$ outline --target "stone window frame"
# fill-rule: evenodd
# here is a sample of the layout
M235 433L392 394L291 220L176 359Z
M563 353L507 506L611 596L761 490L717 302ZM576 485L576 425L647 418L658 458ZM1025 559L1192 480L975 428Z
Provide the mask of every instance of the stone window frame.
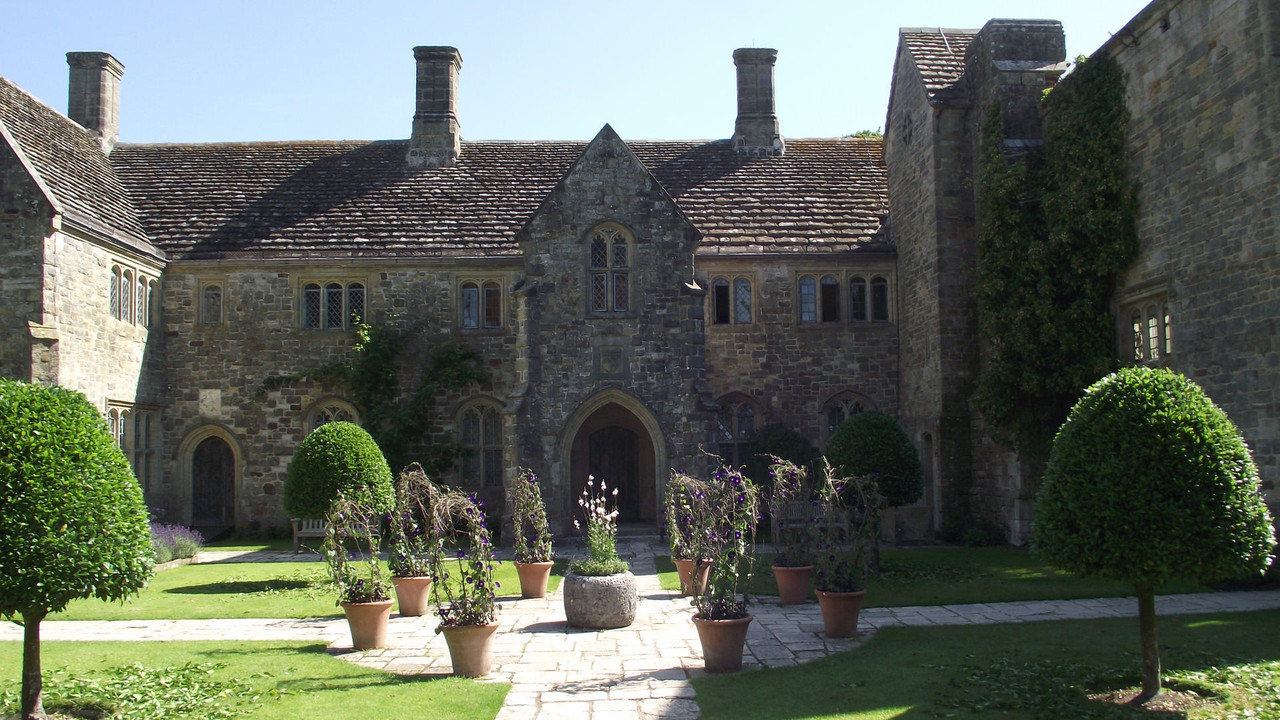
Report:
M893 300L896 288L896 278L890 267L877 265L852 268L803 268L794 272L795 302L795 319L797 324L810 327L829 327L853 324L892 324L895 320L895 308ZM854 283L859 279L866 281L866 319L859 319L854 300Z
M357 408L349 401L333 396L328 396L320 399L313 403L305 414L305 429L308 434L321 426L330 422L342 421L351 422L357 425L362 425L361 417Z
M876 409L875 405L866 395L850 390L843 390L829 397L822 405L821 414L819 419L824 447L829 443L836 429L851 416Z
M505 421L503 409L500 403L488 397L481 397L469 401L460 406L455 415L456 436L461 451L458 468L459 486L476 489L502 488L506 461L504 451Z
M507 293L503 277L498 276L469 275L456 278L458 309L458 327L464 331L475 332L494 330L501 330L506 324L504 311ZM468 290L474 291L474 317L468 314Z
M219 280L201 281L198 299L199 324L207 326L215 326L224 324L225 283Z
M140 327L150 327L157 315L153 304L158 282L157 277L144 271L141 267L122 262L113 262L110 269L108 298L109 314L116 320Z
M870 322L879 323L890 323L891 307L888 280L883 273L873 272L852 272L849 277L848 283L849 293L849 318L851 322L860 323ZM859 302L859 288L861 292L861 299Z
M159 406L114 400L107 400L104 414L113 440L127 458L143 492L148 493L152 490L153 480L159 479L158 450L161 428Z
M369 315L369 292L370 284L367 278L347 276L309 276L299 279L297 295L298 327L305 331L351 331ZM335 302L341 306L338 319L334 317ZM359 307L353 310L357 297Z
M1172 301L1166 280L1159 280L1129 289L1123 292L1117 302L1118 310L1116 314L1118 345L1122 360L1136 365L1167 366L1175 351Z
M733 465L743 465L748 461L747 448L755 438L755 433L765 425L765 412L763 406L747 393L736 391L723 394L717 401L719 408L715 416L715 431L718 455ZM743 428L743 418L749 419L750 423L749 427Z
M616 221L604 221L593 226L583 237L585 281L584 303L588 317L611 317L628 316L632 314L632 281L636 267L636 242L634 232ZM622 258L620 263L618 249L622 249Z
M709 306L707 314L711 325L749 325L754 323L758 313L754 310L758 305L755 294L757 285L753 273L718 273L710 277L708 297ZM744 308L741 304L741 288L745 283L747 303ZM723 303L725 307L720 308L722 299L719 295L720 288L724 291ZM723 321L721 313L722 308L724 312Z

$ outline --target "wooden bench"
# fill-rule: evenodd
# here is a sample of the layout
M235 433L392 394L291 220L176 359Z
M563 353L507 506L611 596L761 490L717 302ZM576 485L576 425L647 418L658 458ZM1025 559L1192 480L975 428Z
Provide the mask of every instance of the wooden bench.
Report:
M301 539L306 538L324 538L326 531L324 520L304 519L294 518L290 520L292 527L293 538L292 547L294 553L299 552Z
M832 528L838 530L842 545L846 545L851 537L851 518L848 510L842 510L833 518L820 520L815 523L815 507L806 501L789 501L776 508L778 512L772 517L771 532L773 543L777 548L783 539L784 533L794 530L799 530L814 525Z

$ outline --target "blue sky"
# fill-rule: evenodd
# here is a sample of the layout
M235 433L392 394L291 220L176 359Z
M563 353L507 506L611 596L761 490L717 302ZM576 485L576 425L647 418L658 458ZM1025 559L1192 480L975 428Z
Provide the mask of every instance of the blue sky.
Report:
M1069 56L1089 54L1147 4L1146 0L1076 0L1070 3L994 0L893 0L875 3L847 0L608 1L362 0L358 2L272 0L162 1L0 0L0 73L59 111L66 111L67 51L102 50L114 54L126 67L121 90L121 140L125 142L380 139L407 138L413 117L414 45L453 45L462 53L458 112L465 140L589 140L607 121L626 139L716 139L730 136L736 111L732 51L740 47L776 47L776 106L784 137L829 137L883 126L899 27L977 28L993 17L1048 18L1063 22Z

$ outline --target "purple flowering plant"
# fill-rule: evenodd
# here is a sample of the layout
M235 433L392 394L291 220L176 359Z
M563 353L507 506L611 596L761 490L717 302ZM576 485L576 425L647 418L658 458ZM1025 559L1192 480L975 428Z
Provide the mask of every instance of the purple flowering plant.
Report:
M773 537L776 554L773 564L780 567L801 567L813 564L813 547L815 543L815 526L811 521L815 503L811 500L806 468L778 456L768 455L770 483L769 509L772 521Z
M516 562L526 563L549 562L552 558L552 533L549 528L545 506L542 496L538 476L529 469L520 468L507 502L511 508L514 531L514 553Z
M874 478L866 477L845 477L824 458L824 482L819 491L819 500L809 524L815 529L815 564L814 582L816 589L825 592L855 592L863 589L863 578L868 572L881 515L884 499Z
M348 492L340 490L325 516L326 534L321 549L338 592L338 603L362 603L390 600L391 585L384 579L380 560L377 552L383 515L375 506L369 493L365 491Z
M710 565L708 578L701 592L693 598L697 618L713 620L745 618L749 601L749 586L754 564L755 546L754 535L759 516L758 492L753 482L738 469L721 463L708 481L691 483L692 552L696 560L695 574L704 565Z
M431 509L437 501L442 492L427 476L419 463L413 463L402 471L395 484L395 509L389 520L389 539L388 546L389 568L393 578L431 576L431 558L437 548L431 537Z
M155 560L157 564L168 562L173 560L193 557L202 549L204 540L199 532L181 525L159 523L152 520L150 530L152 545L155 552Z
M447 627L490 624L496 619L496 595L499 585L493 578L494 556L489 531L486 525L483 503L474 495L455 488L442 491L431 508L430 537L435 549L431 554L432 597L440 620L436 633Z
M673 470L671 478L666 487L664 498L664 513L666 529L673 559L682 560L693 560L693 490L698 483L695 479L683 473Z

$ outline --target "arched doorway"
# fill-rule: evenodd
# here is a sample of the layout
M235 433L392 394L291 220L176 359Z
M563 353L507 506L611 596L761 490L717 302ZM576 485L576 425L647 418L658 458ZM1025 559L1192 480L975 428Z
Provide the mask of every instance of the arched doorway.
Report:
M191 454L192 502L192 527L221 527L234 525L235 495L235 458L231 446L220 437L210 436L200 441Z
M573 438L570 459L571 515L581 520L583 515L577 502L590 475L607 484L610 489L618 488L617 505L620 522L656 524L658 517L658 495L655 444L648 428L635 413L618 403L607 402L595 409L579 426Z

